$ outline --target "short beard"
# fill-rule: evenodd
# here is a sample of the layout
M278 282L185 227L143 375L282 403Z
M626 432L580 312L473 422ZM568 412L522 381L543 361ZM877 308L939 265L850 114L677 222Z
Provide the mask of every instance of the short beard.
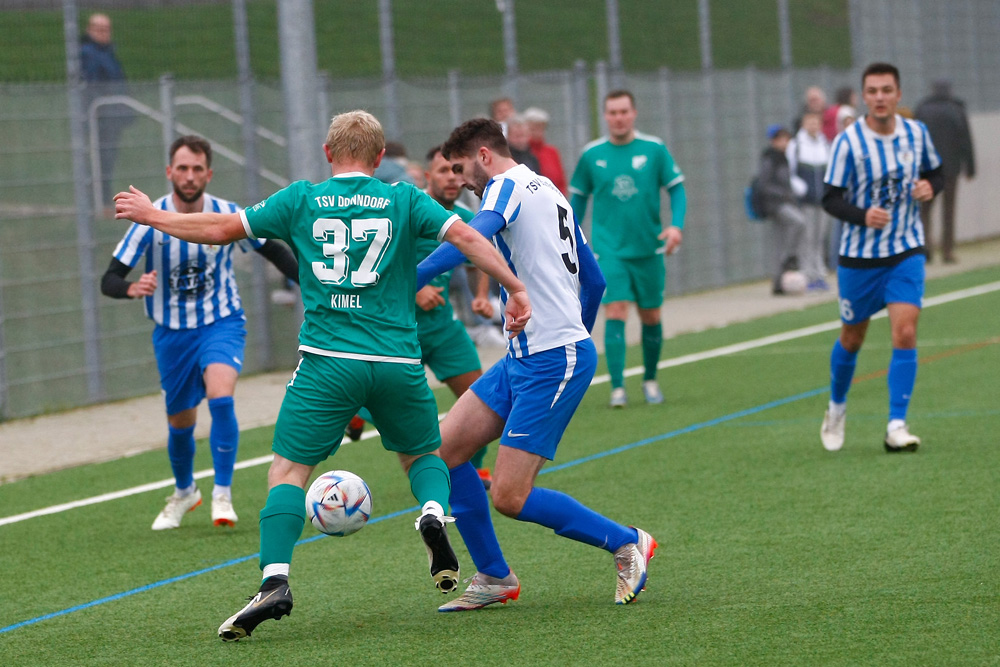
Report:
M174 193L182 202L187 203L192 203L196 201L202 197L204 193L204 189L197 190L194 194L189 196L184 194L175 184L174 186Z

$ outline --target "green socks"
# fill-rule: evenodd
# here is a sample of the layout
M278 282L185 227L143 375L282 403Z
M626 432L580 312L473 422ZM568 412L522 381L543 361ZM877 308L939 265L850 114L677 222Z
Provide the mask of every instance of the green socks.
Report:
M427 454L415 460L411 466L408 473L411 487L411 492L421 506L430 501L437 502L446 513L448 511L451 486L450 476L447 466L439 456L432 454Z
M662 324L658 323L654 325L647 325L643 324L641 327L641 338L644 366L644 380L650 380L655 379L657 372L657 366L659 359L663 341L662 332Z
M624 382L624 374L626 350L625 335L625 322L620 320L607 320L605 326L605 354L612 388L622 387Z
M260 513L260 568L275 563L290 563L295 543L301 535L306 518L304 489L288 484L282 484L270 489L265 506Z

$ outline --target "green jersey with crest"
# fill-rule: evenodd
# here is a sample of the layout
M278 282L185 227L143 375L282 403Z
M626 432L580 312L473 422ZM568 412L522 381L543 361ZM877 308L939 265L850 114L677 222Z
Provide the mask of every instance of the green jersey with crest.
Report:
M624 145L615 145L606 137L596 140L585 147L571 180L570 191L574 194L593 197L591 244L596 255L628 259L654 256L662 248L663 242L656 237L662 231L661 214L661 188L669 188L683 181L684 177L663 142L656 137L636 132L634 140Z
M420 239L439 242L458 216L409 183L388 184L358 172L338 175L321 183L295 182L240 214L249 237L280 238L288 243L298 258L301 295L305 313L299 336L300 350L320 355L390 362L420 364L421 353L416 334L415 306L416 272Z

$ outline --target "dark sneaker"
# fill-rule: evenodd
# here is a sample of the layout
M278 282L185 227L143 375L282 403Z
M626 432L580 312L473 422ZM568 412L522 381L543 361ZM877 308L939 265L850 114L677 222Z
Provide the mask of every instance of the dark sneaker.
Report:
M365 420L356 414L351 420L345 430L345 435L352 441L357 441L361 438L365 424Z
M244 608L224 622L218 629L219 637L224 641L237 641L245 637L249 637L254 629L265 620L277 619L290 614L293 604L292 597L286 576L272 576L262 583L258 593L249 599L249 603Z
M416 527L420 534L428 553L431 574L438 589L443 593L449 593L456 590L459 580L459 562L450 544L446 530L446 522L453 522L454 518L437 516L433 514L427 513L420 516L417 522Z

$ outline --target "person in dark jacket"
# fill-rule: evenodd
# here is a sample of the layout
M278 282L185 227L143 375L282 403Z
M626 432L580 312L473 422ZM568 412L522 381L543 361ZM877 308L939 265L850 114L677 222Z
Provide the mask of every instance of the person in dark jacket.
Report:
M975 174L975 163L972 139L964 103L952 95L950 82L943 80L933 83L931 95L920 102L915 111L916 118L926 125L942 161L942 170L945 181L943 195L942 229L940 248L944 263L952 263L956 261L954 254L955 214L958 178L963 171L970 180ZM921 215L925 231L925 245L929 262L935 248L932 236L931 216L933 200L921 204Z
M777 295L784 294L781 282L782 275L785 271L797 269L806 226L806 222L797 202L798 198L793 190L790 168L786 153L791 136L788 129L779 125L770 125L767 134L770 144L761 156L758 172L759 187L763 195L764 216L773 222L773 263L774 272L773 293Z
M91 105L101 97L127 94L124 71L117 57L111 38L111 20L106 14L96 13L89 17L87 29L81 39L80 53L82 78L87 84L84 98L85 110L89 117ZM98 134L100 145L101 195L99 203L110 204L114 191L111 186L111 179L121 134L134 119L134 113L131 108L121 104L100 105L97 111Z

